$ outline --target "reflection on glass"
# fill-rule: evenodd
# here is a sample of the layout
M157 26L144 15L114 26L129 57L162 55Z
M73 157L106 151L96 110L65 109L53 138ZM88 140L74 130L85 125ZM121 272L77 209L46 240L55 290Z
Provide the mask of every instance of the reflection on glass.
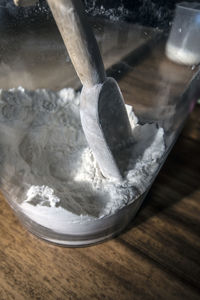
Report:
M200 33L200 4L198 3L183 2L183 3L178 4L176 8L176 12L174 20L169 38L167 43L166 50L166 54L168 58L175 62L187 65L194 65L200 63L200 37L199 39Z

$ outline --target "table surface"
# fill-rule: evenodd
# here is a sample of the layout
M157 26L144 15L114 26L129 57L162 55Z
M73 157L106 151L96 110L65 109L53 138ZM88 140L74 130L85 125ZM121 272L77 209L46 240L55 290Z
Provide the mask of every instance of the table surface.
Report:
M200 295L199 277L200 273L200 258L199 254L200 246L199 232L200 218L200 161L199 157L200 135L200 106L197 106L191 115L184 130L157 178L143 206L132 224L119 236L101 244L85 248L64 248L52 245L40 240L27 232L19 222L3 197L0 197L0 299L95 299L199 299Z
M200 161L199 157L200 135L200 106L196 106L188 121L182 134L172 151L154 183L148 196L136 217L126 230L117 237L98 245L85 248L64 248L52 245L38 239L28 232L19 222L3 197L0 197L0 300L19 299L108 299L115 300L144 299L200 299L200 258L199 254L200 246L199 231L200 215ZM156 52L150 58L141 63L135 63L132 68L119 79L119 83L127 102L134 105L141 118L147 120L154 114L156 121L174 112L177 97L183 92L185 85L192 76L192 72L186 72L187 68L172 64ZM134 86L134 90L130 91L130 86ZM159 56L160 62L156 64Z

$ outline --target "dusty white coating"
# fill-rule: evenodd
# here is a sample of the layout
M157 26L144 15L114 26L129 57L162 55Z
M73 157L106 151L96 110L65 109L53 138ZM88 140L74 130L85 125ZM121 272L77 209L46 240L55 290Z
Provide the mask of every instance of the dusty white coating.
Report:
M168 42L166 48L166 54L169 59L173 61L181 64L190 65L194 65L199 63L200 61L200 54L197 52L192 52L192 51L185 48L178 47Z
M22 88L0 92L0 128L1 152L0 157L2 188L9 197L11 201L15 201L26 215L39 224L60 233L68 232L69 226L79 223L88 222L111 215L132 202L146 191L159 166L160 160L165 150L164 137L164 131L155 124L149 124L139 125L131 107L127 106L128 113L132 128L134 144L130 147L122 150L120 156L121 162L126 165L125 180L121 183L103 177L85 139L80 122L79 109L79 93L75 93L73 89L64 89L56 93L47 90L27 91Z

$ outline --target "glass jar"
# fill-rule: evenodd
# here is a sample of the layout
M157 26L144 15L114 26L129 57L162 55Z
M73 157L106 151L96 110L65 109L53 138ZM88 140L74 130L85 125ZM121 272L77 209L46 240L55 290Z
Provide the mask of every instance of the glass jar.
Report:
M1 33L0 96L0 152L1 176L0 187L6 199L24 225L34 234L46 240L57 244L69 246L80 246L96 243L120 233L135 216L172 147L187 117L199 95L199 86L198 66L187 67L166 56L165 49L172 37L172 33L168 39L169 25L174 11L170 10L168 21L163 26L155 13L153 23L149 15L133 16L131 20L129 8L121 7L88 9L93 15L98 12L99 17L89 16L102 55L107 74L117 80L125 100L127 113L130 121L133 137L130 144L119 146L119 158L125 167L123 180L119 182L103 176L83 133L79 114L80 94L81 84L75 72L57 27L46 5L42 2L33 7L17 8L10 2L6 2L0 9L1 18L0 29ZM138 7L131 8L140 11Z

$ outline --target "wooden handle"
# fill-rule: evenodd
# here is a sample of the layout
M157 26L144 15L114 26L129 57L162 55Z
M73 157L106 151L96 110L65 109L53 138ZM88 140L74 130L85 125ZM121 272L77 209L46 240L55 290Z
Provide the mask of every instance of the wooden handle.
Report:
M87 21L87 18L84 12L84 8L82 2L79 0L47 0L54 17L63 39L73 64L78 75L83 85L90 87L96 84L101 83L105 80L105 72L104 67L98 46L92 30Z

